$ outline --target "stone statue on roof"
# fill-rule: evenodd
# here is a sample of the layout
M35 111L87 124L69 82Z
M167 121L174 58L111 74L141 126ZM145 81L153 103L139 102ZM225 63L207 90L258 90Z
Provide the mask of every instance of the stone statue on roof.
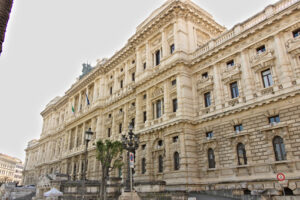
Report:
M90 72L93 68L90 64L86 63L83 63L82 66L83 66L82 71L82 75L80 75L79 79L81 79Z

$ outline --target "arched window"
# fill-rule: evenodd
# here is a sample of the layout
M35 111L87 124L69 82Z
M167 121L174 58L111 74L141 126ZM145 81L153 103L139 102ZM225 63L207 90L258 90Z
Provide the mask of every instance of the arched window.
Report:
M180 161L179 154L180 153L176 152L174 154L174 170L179 170L180 168Z
M162 173L163 171L163 157L161 154L158 159L158 172Z
M277 137L274 137L273 141L273 145L275 154L275 158L277 162L278 161L286 160L286 154L284 142L282 138L278 136L276 136Z
M141 162L142 166L142 167L141 171L143 175L144 174L146 173L146 159L144 158L142 158L142 164Z
M209 168L215 168L215 158L213 149L209 148L211 149L208 149L208 156Z
M238 161L238 165L247 165L247 161L246 152L244 144L240 143L237 145L237 151Z

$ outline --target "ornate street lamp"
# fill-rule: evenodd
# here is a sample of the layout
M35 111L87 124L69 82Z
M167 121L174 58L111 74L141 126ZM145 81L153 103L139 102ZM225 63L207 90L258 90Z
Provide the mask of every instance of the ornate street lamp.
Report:
M92 135L94 134L91 130L91 128L90 128L86 131L85 132L85 144L86 142L85 151L85 158L84 167L82 175L82 180L86 180L87 166L88 163L87 158L88 150L87 152L88 147L88 143L92 140Z
M139 140L138 136L133 133L133 123L130 123L129 128L128 136L122 135L122 140L123 148L127 150L128 152L128 165L127 176L125 184L125 192L132 192L132 184L133 180L132 175L132 170L130 166L130 161L129 154L132 153L134 154L136 149L139 147Z

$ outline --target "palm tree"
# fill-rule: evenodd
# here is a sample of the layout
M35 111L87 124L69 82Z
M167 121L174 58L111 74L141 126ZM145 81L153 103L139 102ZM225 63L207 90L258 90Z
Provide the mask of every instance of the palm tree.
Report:
M97 143L97 158L101 163L102 174L101 179L101 185L100 194L101 200L107 200L107 195L106 190L107 186L107 182L109 179L109 172L113 170L113 169L117 169L121 167L123 164L121 156L123 151L123 147L121 142L117 141L112 142L114 141L107 140L106 139L104 143L101 139Z
M11 10L13 2L13 0L0 0L0 54L1 56L2 49L2 45L4 41L5 33Z

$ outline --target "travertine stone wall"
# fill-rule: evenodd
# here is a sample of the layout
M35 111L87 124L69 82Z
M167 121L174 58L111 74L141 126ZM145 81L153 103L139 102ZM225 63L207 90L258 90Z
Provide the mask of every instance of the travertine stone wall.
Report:
M135 127L134 132L140 136L140 146L136 153L135 181L144 183L137 188L141 191L146 191L151 182L158 191L195 191L232 189L237 195L244 192L266 190L275 195L281 194L281 189L276 182L276 173L285 172L288 180L285 186L298 195L300 177L298 177L300 165L299 150L300 131L298 125L300 98L299 94L300 72L300 31L299 2L295 0L283 0L268 7L253 17L227 31L213 20L210 15L189 1L171 1L166 2L138 27L137 31L129 40L126 46L109 59L99 60L97 66L86 76L77 82L67 91L65 96L56 98L50 102L41 114L44 120L43 128L40 139L29 142L26 152L25 183L35 183L41 175L57 171L69 174L73 180L80 179L82 173L84 156L84 132L90 127L95 133L88 147L88 179L99 180L100 172L99 162L95 158L96 153L94 143L99 139L121 140L121 135L128 133L128 124L134 121ZM282 137L282 151L286 154L286 158L276 161L273 141L276 136ZM237 145L243 143L247 164L238 163ZM214 150L214 167L209 168L208 149ZM126 177L126 165L122 169L122 174L117 170L111 172L112 176ZM236 125L241 125L243 130L235 131ZM276 123L271 123L272 117L277 119ZM159 171L160 163L163 170ZM126 153L123 157L126 163Z

